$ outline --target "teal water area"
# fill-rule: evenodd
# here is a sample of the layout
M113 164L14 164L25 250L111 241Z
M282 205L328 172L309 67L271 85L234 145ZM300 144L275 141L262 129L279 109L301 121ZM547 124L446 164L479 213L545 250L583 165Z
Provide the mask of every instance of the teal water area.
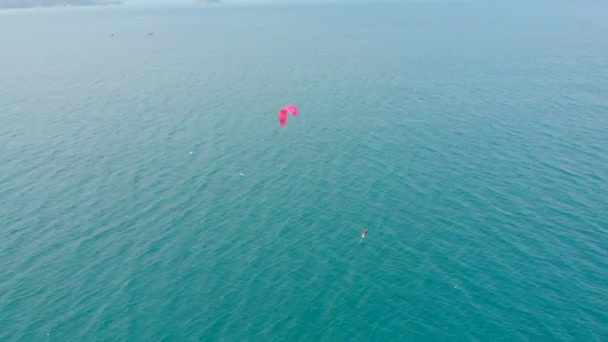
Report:
M220 4L211 6L75 8L0 12L0 340L5 341L530 341L600 341L608 339L608 101L607 4L599 2L446 2L296 4ZM277 110L293 102L301 111L284 129L278 125ZM370 230L366 241L359 238L364 227Z

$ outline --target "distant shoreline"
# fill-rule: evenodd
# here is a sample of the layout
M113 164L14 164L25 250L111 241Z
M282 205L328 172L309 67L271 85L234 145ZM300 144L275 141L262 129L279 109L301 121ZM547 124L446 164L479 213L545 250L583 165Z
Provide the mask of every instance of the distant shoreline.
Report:
M121 5L125 4L119 0L5 0L0 3L0 10L5 9L16 9L39 8L64 7L98 6Z

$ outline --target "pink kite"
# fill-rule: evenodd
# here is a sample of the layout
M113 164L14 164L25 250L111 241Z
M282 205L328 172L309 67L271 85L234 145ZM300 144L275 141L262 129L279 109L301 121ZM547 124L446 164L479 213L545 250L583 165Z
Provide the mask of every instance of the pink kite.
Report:
M287 123L287 119L289 112L294 117L298 115L298 109L296 106L292 105L288 105L280 110L279 113L279 119L280 125L284 127Z

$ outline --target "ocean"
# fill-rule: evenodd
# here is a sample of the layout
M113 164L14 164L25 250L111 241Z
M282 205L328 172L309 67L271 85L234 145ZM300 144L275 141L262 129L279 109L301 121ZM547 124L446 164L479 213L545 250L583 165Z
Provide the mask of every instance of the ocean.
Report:
M241 2L217 4L9 10L0 12L0 341L608 341L608 48L608 3L599 1L434 1L285 2ZM276 112L287 104L297 105L301 113L280 128ZM370 235L362 241L359 234L367 227Z

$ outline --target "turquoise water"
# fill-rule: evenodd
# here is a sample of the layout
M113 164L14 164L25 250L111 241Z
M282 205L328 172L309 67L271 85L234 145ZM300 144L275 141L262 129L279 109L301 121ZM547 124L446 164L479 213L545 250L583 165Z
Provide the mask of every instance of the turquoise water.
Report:
M355 4L227 4L214 6L134 7L0 11L0 341L432 341L436 340L533 341L599 341L608 339L608 64L606 44L608 3L540 2L529 4L470 2L386 3ZM299 106L301 114L280 129L276 110L291 102ZM361 242L358 235L367 226L369 237Z

